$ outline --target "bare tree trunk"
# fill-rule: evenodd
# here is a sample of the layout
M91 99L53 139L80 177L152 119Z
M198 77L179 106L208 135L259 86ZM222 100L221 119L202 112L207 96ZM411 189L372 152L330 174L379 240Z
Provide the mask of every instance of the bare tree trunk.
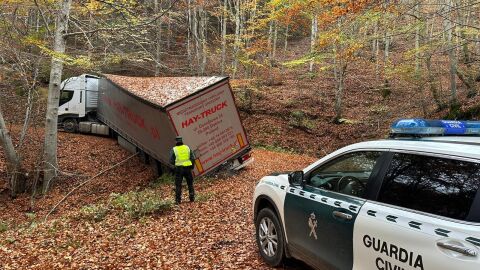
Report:
M387 64L389 60L390 52L390 39L388 29L385 33L384 44L385 48L384 49L384 62Z
M419 0L415 0L415 8L414 10L416 19L415 34L415 82L418 88L419 94L420 92L420 97L419 104L422 109L423 116L426 117L427 115L427 108L425 103L424 90L424 84L422 80L422 75L420 67L421 63L420 54L420 39L421 23L420 4Z
M35 30L38 34L40 27L40 13L39 15L40 11L38 10L37 9L36 16L36 25Z
M257 18L257 0L253 0L252 5L251 3L252 7L249 18L249 20L254 23ZM245 46L246 48L250 48L250 43L251 39L255 37L255 28L257 27L251 27L251 31L249 35L246 35L245 40ZM244 25L248 25L248 21L244 21ZM245 16L242 17L245 19Z
M342 45L336 42L333 49L334 59L334 77L336 84L335 100L335 104L334 108L335 110L335 114L334 123L340 123L340 120L343 116L343 107L342 100L343 102L344 82L347 65L342 58L341 53L342 48L341 47ZM341 23L339 20L338 24L340 28Z
M222 43L221 62L221 74L224 75L225 73L226 53L226 48L227 22L227 17L228 19L227 11L227 0L224 0L223 4L223 8L221 18L221 23Z
M241 4L246 2L239 2L241 3L240 10L240 36L239 34L240 40L240 45L244 48L246 47L246 43L248 40L247 36L246 38L245 35L245 27L247 23L247 17L246 19L248 5L243 5Z
M316 15L313 15L311 25L311 40L310 53L313 53L315 49L315 44L317 39L318 31L318 20ZM313 72L314 63L313 59L312 61L310 61L309 71L312 72Z
M168 11L166 15L168 19L167 22L167 49L170 50L171 46L171 40L172 36L171 25L170 11ZM172 5L172 1L170 0L169 1L168 7L171 7ZM160 19L156 21L161 21Z
M244 45L247 50L251 47L251 40L256 38L255 32L256 28L251 26L255 23L256 23L257 17L257 0L251 0L250 4L251 8L248 10L250 11L247 15L247 12L243 12L242 17L242 25L246 26L245 29L242 26L241 36L244 41ZM248 79L252 77L254 69L254 65L250 64L246 64L248 65L245 65L245 77ZM246 35L242 34L248 30L248 26L250 26L250 33ZM250 57L250 55L245 53L245 57ZM250 59L246 59L248 63L248 61Z
M465 33L469 30L470 17L472 12L470 9L464 10L459 9L457 12L459 20L461 25L463 25L459 30L460 34L458 35L461 40L462 46L462 61L466 68L461 70L457 70L458 77L464 84L467 88L467 97L471 98L477 95L478 93L475 81L475 78L477 73L472 66L473 61L469 49L468 45L469 45L468 39ZM461 0L460 3L462 5L474 5L471 0Z
M198 74L198 70L200 69L200 65L201 53L199 39L199 32L198 11L197 13L198 8L196 7L193 8L193 13L192 28L193 36L195 43L196 60L197 64L197 70L196 74Z
M439 93L434 75L433 74L431 64L431 55L427 55L425 59L426 59L426 64L429 88L431 92L436 105L437 105L437 109L439 110L443 109L444 106L440 99Z
M234 48L233 53L234 53L232 77L234 80L235 78L238 66L238 61L241 37L241 9L240 4L241 6L241 0L235 0L235 31Z
M477 42L476 41L477 49L477 55L480 55L480 34L477 34L476 36L476 40Z
M432 53L428 51L426 51L425 60L426 72L427 70L426 78L427 76L428 87L432 95L434 101L438 110L440 110L444 108L444 104L442 102L440 97L439 92L437 81L432 70L431 60L432 58ZM432 22L432 26L430 29L427 23L424 29L425 31L425 43L430 45L433 33L433 29L435 22Z
M460 22L463 26L461 30L459 31L460 33L459 38L461 38L463 43L462 45L463 57L463 63L469 65L471 62L471 58L468 46L469 43L464 40L466 40L466 36L465 32L468 31L469 27L468 28L470 17L471 11L470 9L467 11L459 9L458 11L458 15ZM471 1L467 0L464 4L467 5L467 4L472 5Z
M269 23L268 40L267 44L268 44L269 61L271 62L273 49L272 47L273 39L273 21L272 19Z
M389 52L390 46L390 39L389 34L390 36L388 29L385 30L384 39L384 47L385 45L384 52L384 73L385 75L388 67L390 51ZM384 80L384 84L383 91L385 96L388 96L390 93L390 83L388 79L389 78L385 76Z
M379 67L379 41L377 36L378 34L378 22L379 21L375 22L374 31L374 38L372 42L372 53L375 63L375 80L377 84L379 81L380 68Z
M57 54L52 56L47 106L46 115L44 150L44 169L43 194L47 193L51 183L56 176L58 164L57 161L57 133L58 111L60 90L63 68L63 61L56 55L62 55L65 53L66 41L64 35L67 33L70 10L72 0L61 0L61 8L58 12L56 22L56 28L54 38L53 51Z
M15 149L9 132L6 126L1 109L0 107L0 142L5 153L5 157L7 162L7 169L11 175L9 182L9 186L11 193L11 197L16 197L17 193L23 192L25 182L20 183L17 181L24 178L18 173L21 167L20 160Z
M187 32L187 54L188 60L190 64L189 66L191 67L192 58L191 47L191 37L192 25L191 4L191 0L187 0L187 19L188 23Z
M457 66L456 47L453 41L453 35L454 27L451 20L452 16L453 7L454 3L453 0L446 0L447 15L445 15L450 17L444 20L445 31L447 35L447 41L449 62L450 76L450 105L452 109L458 105L457 93L456 80Z
M288 46L289 29L289 27L288 23L285 30L284 41L284 55L287 52Z
M420 13L420 9L419 5L420 5L418 0L416 0L415 7L415 11L414 9L416 19L415 34L415 72L416 76L418 76L420 72L420 50L419 52L420 46L420 17L419 19Z
M161 19L158 19L156 22L155 32L156 36L155 47L155 76L159 76L160 75L161 67L161 29L162 28ZM159 13L161 8L158 0L154 0L154 12L156 17Z
M335 115L334 122L336 123L340 123L340 119L342 118L343 114L343 107L342 100L343 102L344 82L344 78L346 69L346 65L340 60L335 59L334 70L334 75L336 83L335 102Z
M207 36L207 15L205 10L203 6L199 8L200 24L200 33L202 56L201 60L200 71L201 75L204 75L207 61L207 40L206 42Z
M276 20L274 22L273 38L272 59L270 60L275 61L276 56L277 44L278 28L278 24Z

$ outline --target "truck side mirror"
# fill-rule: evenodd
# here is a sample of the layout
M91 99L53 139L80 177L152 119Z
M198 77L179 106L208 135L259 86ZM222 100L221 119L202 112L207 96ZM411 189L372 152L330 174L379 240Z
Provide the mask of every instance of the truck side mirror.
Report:
M302 171L296 171L288 174L288 178L290 185L295 186L303 186L305 183L304 176L304 172Z

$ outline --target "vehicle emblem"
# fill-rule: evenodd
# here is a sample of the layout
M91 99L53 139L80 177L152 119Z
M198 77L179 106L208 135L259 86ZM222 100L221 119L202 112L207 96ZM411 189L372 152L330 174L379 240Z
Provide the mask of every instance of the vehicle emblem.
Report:
M308 222L308 226L309 226L311 230L309 236L310 237L312 237L312 234L316 241L317 239L316 229L317 227L317 222L315 214L312 212L310 215Z

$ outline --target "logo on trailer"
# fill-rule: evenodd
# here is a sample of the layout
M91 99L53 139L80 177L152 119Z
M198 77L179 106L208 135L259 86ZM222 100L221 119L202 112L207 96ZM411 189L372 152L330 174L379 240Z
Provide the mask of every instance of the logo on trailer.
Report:
M206 118L210 115L212 115L221 110L227 107L227 101L224 101L204 111L199 114L192 117L186 120L181 123L182 127L182 128L186 128L192 124L193 124L202 119Z
M310 215L308 222L308 226L309 226L311 230L310 231L309 237L313 237L312 236L317 240L316 227L317 229L317 222L315 214L312 212Z

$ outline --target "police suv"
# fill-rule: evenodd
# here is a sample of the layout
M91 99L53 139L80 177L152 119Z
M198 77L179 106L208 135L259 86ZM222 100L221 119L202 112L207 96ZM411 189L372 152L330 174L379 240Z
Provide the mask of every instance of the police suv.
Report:
M256 240L261 256L270 266L280 266L285 257L297 258L318 269L401 270L405 269L432 270L450 269L463 270L480 270L480 122L413 119L402 119L392 125L391 139L363 142L345 147L317 161L301 171L275 174L262 178L256 187L254 197L254 217L256 228Z

